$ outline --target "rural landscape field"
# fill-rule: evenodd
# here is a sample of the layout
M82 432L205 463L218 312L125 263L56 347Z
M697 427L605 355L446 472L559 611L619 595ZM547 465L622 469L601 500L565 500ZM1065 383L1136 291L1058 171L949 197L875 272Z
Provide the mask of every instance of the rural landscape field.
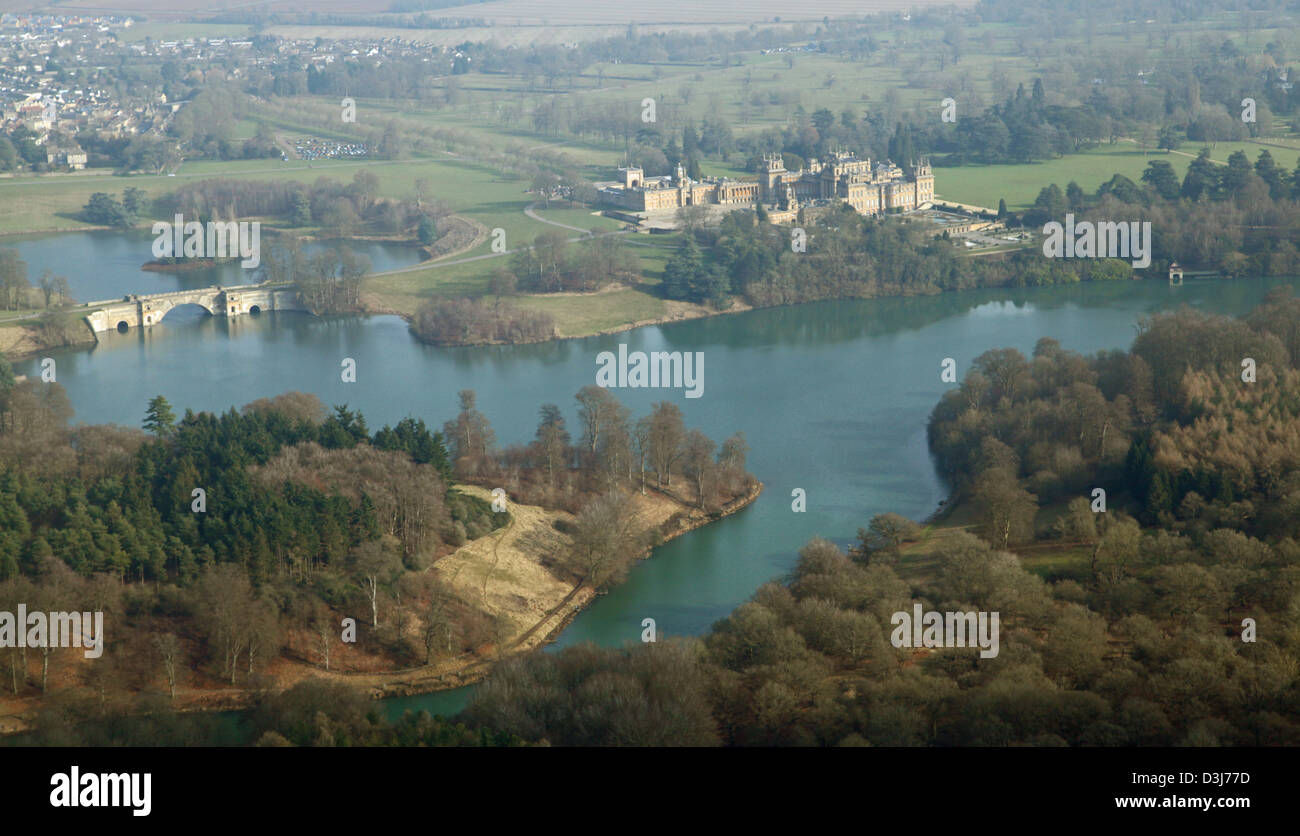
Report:
M607 4L542 0L263 0L259 2L33 1L0 8L0 744L43 815L116 806L155 818L187 813L178 774L257 775L310 785L311 771L280 770L260 748L365 748L403 759L396 789L425 770L411 752L436 747L468 777L467 749L854 748L853 773L957 763L936 750L977 749L1044 795L1068 773L1085 816L1132 806L1213 810L1224 820L1282 797L1270 752L1300 745L1300 82L1300 11L1279 0L1024 0Z

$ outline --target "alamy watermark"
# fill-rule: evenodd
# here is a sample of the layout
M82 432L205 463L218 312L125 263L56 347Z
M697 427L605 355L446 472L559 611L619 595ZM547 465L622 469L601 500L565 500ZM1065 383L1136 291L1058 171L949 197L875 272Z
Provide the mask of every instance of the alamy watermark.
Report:
M19 604L16 613L0 610L0 648L85 648L85 657L98 659L103 653L103 612L28 612L25 604Z
M142 817L151 813L151 773L107 773L81 772L78 766L72 765L67 773L59 772L51 776L50 804L54 807L126 807L132 809L133 816Z
M980 658L995 658L999 652L999 612L923 612L921 604L916 603L912 615L903 610L892 614L891 623L895 628L891 636L891 643L895 648L980 647Z
M184 221L183 215L175 214L173 222L161 221L153 223L152 233L155 237L151 251L155 258L241 258L240 266L249 270L260 266L260 222L210 221L205 224L198 221Z
M704 392L703 352L650 352L636 351L629 353L626 344L619 344L617 356L611 351L600 352L597 356L596 384L604 388L686 388L685 398L700 398Z
M1044 225L1043 254L1047 257L1084 258L1103 257L1129 259L1134 268L1145 268L1151 264L1151 222L1075 222L1073 214L1067 214L1065 225L1052 221Z

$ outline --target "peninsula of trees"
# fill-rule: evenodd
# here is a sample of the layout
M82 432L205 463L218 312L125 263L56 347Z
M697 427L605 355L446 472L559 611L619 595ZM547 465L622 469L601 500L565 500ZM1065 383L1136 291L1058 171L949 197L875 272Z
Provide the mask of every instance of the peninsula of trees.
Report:
M745 469L746 446L740 433L720 445L686 426L679 408L666 401L638 420L605 389L587 387L577 395L578 432L571 434L560 407L543 404L534 441L501 448L472 391L460 392L460 411L438 431L413 417L372 432L362 415L341 404L328 412L314 396L291 392L220 414L186 412L179 418L161 395L149 402L143 431L114 426L71 426L69 402L59 384L15 379L7 363L0 362L0 610L13 611L18 603L45 610L104 611L108 650L93 666L60 649L8 648L0 659L5 693L55 712L34 725L46 729L106 716L194 707L227 689L250 695L277 685L287 668L382 671L424 666L454 657L474 663L498 658L513 635L502 614L431 569L463 545L505 530L516 507L555 509L555 548L547 550L546 570L576 591L608 588L659 539L677 532L642 523L637 498L652 494L682 517L708 517L753 496L758 486ZM494 509L484 490L455 485L501 488L506 510ZM342 624L354 617L356 640L344 648Z

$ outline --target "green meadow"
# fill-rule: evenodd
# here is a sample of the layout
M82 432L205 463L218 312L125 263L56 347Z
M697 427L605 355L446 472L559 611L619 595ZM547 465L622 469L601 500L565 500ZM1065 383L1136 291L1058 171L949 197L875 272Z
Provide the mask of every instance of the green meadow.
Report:
M1080 154L1067 155L1057 159L1027 164L947 167L935 167L936 193L939 199L996 208L999 198L1005 199L1010 210L1024 209L1032 204L1043 187L1055 183L1063 189L1073 180L1089 193L1118 173L1138 183L1150 160L1158 159L1168 161L1181 178L1201 147L1194 143L1186 143L1174 153L1151 149L1144 153L1132 141L1103 145ZM1267 149L1278 165L1288 171L1295 170L1300 149L1256 142L1219 142L1211 150L1211 159L1224 164L1234 151L1243 151L1253 165L1261 151Z

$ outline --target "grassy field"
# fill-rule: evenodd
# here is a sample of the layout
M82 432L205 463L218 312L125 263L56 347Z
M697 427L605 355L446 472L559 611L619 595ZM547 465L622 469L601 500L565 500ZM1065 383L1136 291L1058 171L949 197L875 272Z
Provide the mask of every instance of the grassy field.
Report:
M1133 142L1118 142L1114 145L1106 144L1082 154L1069 155L1055 160L1019 165L968 166L935 169L937 196L941 199L996 208L999 197L1005 199L1010 210L1022 209L1031 205L1043 187L1056 182L1063 190L1072 180L1090 193L1118 172L1138 183L1150 160L1158 159L1168 161L1181 178L1192 160L1200 151L1200 145L1186 143L1178 152L1169 153L1154 150L1143 153ZM1225 163L1229 155L1238 150L1242 150L1253 164L1261 151L1267 149L1277 164L1289 172L1295 169L1300 153L1300 148L1290 148L1256 142L1219 142L1211 150L1211 159Z
M618 238L636 256L642 279L636 287L615 289L589 294L541 294L516 297L509 301L520 307L545 311L555 316L560 336L576 336L617 329L630 325L693 313L695 306L667 302L657 295L664 266L680 243L679 235L650 236L630 235ZM481 296L487 293L488 279L493 271L509 265L509 255L502 255L469 263L439 265L435 262L422 270L370 277L365 283L364 292L379 307L411 316L428 300L436 297ZM589 220L611 223L608 219L585 216ZM538 213L551 218L553 214L540 209ZM569 246L582 247L579 242Z
M668 311L668 303L638 288L618 290L596 294L577 296L526 296L514 301L518 307L548 312L555 317L559 336L572 336L585 335L622 328L638 322L656 321L665 317Z
M582 208L563 208L562 202L552 202L551 209L540 206L534 210L535 214L545 219L594 232L612 231L625 227L625 223L593 213L593 210Z
M1190 157L1160 152L1144 153L1130 142L1103 146L1082 154L1070 155L1050 161L1016 165L967 166L934 169L936 194L941 199L996 208L999 198L1005 199L1009 209L1022 209L1032 204L1042 187L1056 182L1063 190L1069 182L1076 181L1086 192L1094 192L1099 185L1118 173L1137 181L1151 159L1167 160L1182 177L1190 161Z
M250 34L251 26L239 24L217 24L197 22L143 22L121 30L118 37L125 42L139 42L151 37L155 41L165 41L182 40L190 38L201 39L244 37Z
M549 227L528 218L522 212L534 199L525 192L529 184L471 162L448 157L444 159L421 159L398 161L370 160L319 160L314 162L269 160L201 161L184 163L174 177L163 175L138 175L119 177L102 174L43 175L0 179L0 234L33 229L79 229L88 226L75 217L94 191L119 192L129 186L143 189L153 198L175 189L188 180L219 177L260 180L284 179L308 184L325 175L346 182L360 169L370 170L377 176L382 197L413 198L416 179L428 179L432 197L445 202L455 211L464 212L490 227L505 227L510 240L529 239Z
M183 164L176 176L141 174L124 177L113 176L107 169L91 169L84 172L0 178L0 235L35 230L78 230L89 226L76 217L94 192L119 193L127 187L141 188L152 198L176 189L187 180L215 177L230 177L240 179L290 179L305 183L327 174L343 180L350 179L356 169L362 166L385 165L380 161L318 161L310 170L307 163L297 161L286 163L276 160L241 160L226 162L201 161Z
M436 9L436 16L487 19L500 28L523 24L551 26L577 26L604 25L624 28L634 19L638 26L656 24L686 24L696 26L760 23L783 17L788 20L820 21L823 16L840 17L936 6L971 6L974 0L831 0L816 0L793 8L779 0L762 0L738 5L726 0L665 0L657 4L632 7L620 4L593 4L585 0L492 0L488 2ZM352 14L375 15L386 11L388 4L364 0L264 0L253 5L245 0L133 0L128 4L118 0L75 0L75 13L132 14L151 20L198 17L257 6L257 10L291 14L321 13L341 15ZM73 13L64 4L24 0L19 7L47 8L52 13ZM166 32L173 23L145 23ZM195 24L174 24L189 27Z
M946 0L819 0L794 6L779 0L755 0L739 5L729 0L666 0L650 5L637 6L634 11L621 4L592 4L583 0L491 0L486 2L438 10L438 15L490 19L500 23L565 24L601 23L626 25L632 18L639 23L691 23L697 25L740 22L767 22L776 17L817 22L824 16L839 17L944 5L968 6L974 4L969 0L950 3Z
M821 53L761 54L756 51L740 52L693 62L595 63L571 74L471 75L457 77L455 104L437 107L436 123L501 135L527 136L532 108L546 98L580 96L584 106L593 103L632 106L646 97L654 98L663 111L698 121L715 115L726 119L737 134L785 126L799 105L809 112L825 106L838 116L843 111L884 113L889 122L903 111L915 108L923 115L937 119L940 99L949 93L959 100L959 113L975 113L1041 76L1048 83L1050 104L1079 104L1053 92L1079 80L1056 66L1043 66L1043 52L1024 42L1024 31L993 23L966 28L967 45L958 64L940 57L938 49L916 47L941 36L942 32L893 20L883 23L877 36L878 50L859 60ZM1180 26L1165 48L1154 33L1133 33L1130 27L1099 27L1096 41L1116 50L1123 63L1156 59L1193 37L1212 36L1206 25ZM1245 49L1261 47L1277 30L1258 30L1247 34L1233 33ZM1066 52L1084 46L1083 39L1064 38L1059 47ZM802 45L817 34L811 29L790 42Z

